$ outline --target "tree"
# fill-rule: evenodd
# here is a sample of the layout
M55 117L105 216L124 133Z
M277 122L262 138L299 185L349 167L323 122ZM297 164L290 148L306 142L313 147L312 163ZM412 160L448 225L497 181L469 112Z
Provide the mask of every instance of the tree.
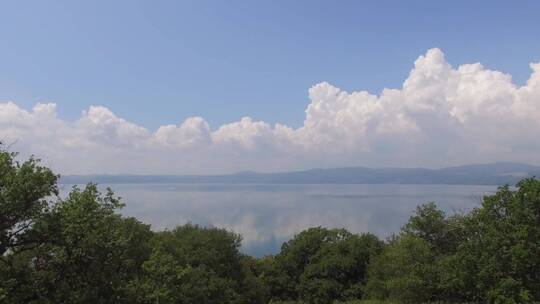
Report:
M38 159L31 158L21 163L14 159L18 154L0 150L0 259L5 259L6 252L14 253L26 248L31 248L44 241L45 236L36 234L30 229L34 224L43 214L48 204L47 199L49 196L58 194L57 181L58 177L49 169L40 165Z
M19 263L16 269L26 276L19 275L17 284L13 286L10 292L17 302L32 303L130 303L127 291L127 283L139 275L142 263L148 258L150 251L148 242L152 235L148 225L144 225L132 218L123 218L114 212L123 205L110 190L103 196L94 184L89 184L82 190L74 188L65 200L60 200L51 210L36 222L33 228L34 233L48 236L47 242L24 255L14 259Z
M258 291L248 290L260 286L246 267L244 257L239 253L240 239L238 235L216 228L204 228L189 224L170 231L165 231L157 234L152 243L152 253L148 261L143 264L144 275L141 280L132 283L134 288L139 291L139 299L145 303L263 303Z
M447 254L455 251L457 246L465 238L465 231L464 222L465 218L462 214L458 214L448 217L444 211L440 210L434 202L426 204L419 205L414 212L407 223L402 228L401 233L417 237L422 239L428 242L432 248L440 254Z
M310 262L305 268L300 278L299 284L297 288L300 298L310 303L331 303L335 300L346 300L361 299L364 292L364 286L366 282L367 266L369 264L371 257L376 256L382 249L383 244L373 234L366 234L358 235L352 234L344 239L328 246L324 246L311 258Z
M362 293L367 265L371 256L379 252L383 244L375 236L368 234L357 236L343 229L327 229L318 227L305 230L283 245L281 252L273 259L273 268L264 274L264 280L268 284L272 298L276 300L301 300L310 303L330 303L334 300L360 298Z
M275 258L271 271L265 275L265 283L269 286L271 297L275 300L298 300L299 298L297 287L300 281L300 277L304 271L305 267L309 264L311 257L315 255L325 243L333 243L349 235L348 231L335 229L331 230L325 228L317 227L311 228L300 233L290 240L282 245L280 253Z
M369 270L367 289L368 297L377 299L398 301L406 303L420 303L428 301L446 301L456 299L455 295L443 279L446 275L448 267L452 265L452 258L459 245L466 237L465 216L458 214L449 217L433 203L419 205L409 220L403 227L399 235L393 237L388 245L380 256L376 257Z
M366 290L368 298L383 300L389 300L401 303L425 303L434 300L437 294L438 271L436 265L436 255L429 243L424 239L410 235L404 235L397 238L394 238L381 254L374 259L369 268Z
M243 259L243 264L245 276L244 280L245 292L244 298L251 299L253 303L268 303L269 297L269 292L268 288L264 283L262 276L264 272L267 267L271 267L271 257L259 259L252 257L248 255L244 255L242 261Z
M464 216L446 217L432 205L420 206L400 235L394 238L380 256L376 258L369 268L367 290L370 297L378 299L389 299L407 303L417 303L429 301L442 301L458 303L538 303L540 299L540 180L529 178L518 183L516 191L507 186L500 187L497 193L484 197L481 207Z
M453 261L452 269L447 274L446 280L449 287L461 292L462 296L475 301L493 303L534 303L540 301L540 180L529 178L523 180L517 184L517 190L513 190L508 186L500 187L497 193L484 197L481 208L474 210L467 222L467 239L460 245Z

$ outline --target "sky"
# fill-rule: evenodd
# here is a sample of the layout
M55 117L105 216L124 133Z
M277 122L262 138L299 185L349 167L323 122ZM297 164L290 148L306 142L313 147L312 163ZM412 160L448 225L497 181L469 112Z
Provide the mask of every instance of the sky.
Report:
M538 38L540 1L199 1L0 1L0 139L24 155L36 154L59 172L67 174L112 173L164 174L223 173L245 170L278 171L337 166L402 167L438 167L482 162L511 161L540 164L540 143L534 131L540 124L540 66L540 42Z

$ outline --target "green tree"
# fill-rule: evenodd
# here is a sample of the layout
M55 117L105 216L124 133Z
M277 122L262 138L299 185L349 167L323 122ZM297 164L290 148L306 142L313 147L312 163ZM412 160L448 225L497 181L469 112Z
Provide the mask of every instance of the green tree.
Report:
M17 154L8 152L4 150L0 150L0 258L6 262L5 254L9 251L12 253L25 249L31 248L44 241L43 235L35 234L31 228L34 224L43 214L48 205L47 197L58 194L57 181L58 177L49 169L40 165L38 159L31 158L23 162L15 161Z
M465 216L461 214L456 214L452 216L447 216L444 211L440 210L434 202L418 206L409 220L402 228L401 233L421 238L429 243L433 250L442 255L454 252L459 244L465 237L465 225L464 227Z
M459 247L445 278L446 285L457 292L461 292L462 297L472 301L492 303L535 303L540 302L540 180L529 178L518 183L516 191L507 186L500 187L497 193L484 197L481 208L474 210L467 222L467 238Z
M424 239L410 235L404 235L400 237L393 239L380 256L375 257L369 268L366 290L368 298L395 301L401 303L424 303L435 300L437 295L438 270L436 266L436 255L429 243Z
M420 206L403 229L402 233L393 239L381 255L376 258L369 268L367 289L369 297L379 299L389 299L406 303L419 303L433 301L460 303L538 303L540 299L540 181L530 178L520 181L515 191L508 186L500 187L497 193L484 197L481 207L466 215L447 217L432 204Z
M372 256L379 254L382 249L382 242L377 239L374 235L368 234L359 235L351 234L348 237L334 244L324 246L310 259L310 263L306 266L301 276L297 289L299 293L299 297L309 303L331 303L335 300L346 300L361 299L363 295L364 287L366 281L367 267Z
M403 227L400 234L392 238L389 244L381 255L376 258L369 268L369 278L367 286L368 297L383 300L388 299L405 303L420 303L432 301L445 301L452 300L457 298L443 281L443 276L446 276L447 268L452 265L451 257L456 251L459 245L466 237L465 216L458 214L449 217L433 203L419 205L409 220Z
M110 190L104 195L99 192L96 185L90 184L83 191L75 187L66 199L60 201L34 225L33 229L35 233L49 236L46 243L22 256L17 257L18 270L26 276L19 275L17 284L10 292L17 302L32 303L130 303L127 290L127 282L138 276L143 262L147 259L150 253L148 242L152 235L149 227L132 218L123 218L114 212L123 205Z
M245 298L252 299L252 303L267 303L270 296L268 287L264 283L263 274L268 267L271 267L271 261L267 258L258 259L244 254L243 259L243 264L245 276L244 282L245 290Z
M145 303L262 303L261 293L249 289L260 287L253 275L249 273L244 258L239 252L240 236L218 228L203 228L189 224L170 231L165 231L157 234L152 243L152 253L149 259L143 264L144 277L140 280L133 282L133 287L139 294L138 298Z
M291 240L283 244L281 252L274 258L272 267L263 277L268 286L273 300L301 300L310 303L330 303L335 300L357 298L361 297L364 283L367 265L371 256L379 252L383 244L375 236L368 234L357 236L343 229L328 229L317 227L303 231Z
M15 257L35 248L47 240L47 235L36 234L33 229L35 223L47 212L48 204L48 197L59 194L56 184L58 177L49 169L40 165L40 161L32 157L24 162L16 161L17 154L4 150L0 144L0 301L5 302L11 301L11 291L14 286L20 285L21 280L28 276L27 272L18 267Z

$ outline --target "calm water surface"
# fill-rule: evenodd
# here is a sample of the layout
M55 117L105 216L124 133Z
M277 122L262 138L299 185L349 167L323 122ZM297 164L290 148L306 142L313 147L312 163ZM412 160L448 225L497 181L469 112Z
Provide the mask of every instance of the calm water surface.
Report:
M203 225L221 227L240 233L243 237L243 250L247 253L260 256L277 252L282 242L304 229L315 226L342 227L354 232L372 232L382 237L386 237L400 229L418 204L434 201L447 212L466 211L479 205L482 196L496 191L496 186L432 185L394 185L390 184L372 185L319 185L267 185L205 184L116 184L111 186L127 205L121 212L128 216L133 216L146 223L151 224L154 230L161 230L190 222ZM70 189L71 185L63 185L63 193Z

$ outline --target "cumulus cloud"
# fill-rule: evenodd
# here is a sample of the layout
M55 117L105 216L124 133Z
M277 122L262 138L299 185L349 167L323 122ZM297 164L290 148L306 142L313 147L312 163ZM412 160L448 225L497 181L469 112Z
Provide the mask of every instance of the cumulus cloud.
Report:
M211 132L208 124L202 117L190 117L178 126L172 125L167 125L159 127L157 131L154 133L153 137L157 143L170 147L189 148L202 147L211 143Z
M38 104L31 110L22 109L13 102L0 103L0 139L5 143L16 142L14 149L48 159L53 167L64 173L218 173L242 170L260 170L269 171L338 166L421 166L434 167L477 162L516 161L540 164L540 141L537 135L540 125L540 63L531 64L532 74L527 83L521 87L514 84L511 75L488 69L479 63L467 64L452 68L440 49L430 49L416 60L410 73L401 88L385 89L378 95L365 91L347 92L326 82L319 83L309 89L309 102L303 126L295 129L279 123L274 125L247 117L212 129L202 117L189 117L177 125L164 125L152 131L117 116L107 107L93 106L83 112L77 121L65 121L57 117L55 103Z
M82 138L87 139L89 143L94 143L101 146L120 146L128 148L133 148L139 146L149 136L149 132L144 128L118 117L107 108L100 106L91 106L87 111L83 111L81 118L76 122L75 129L81 133Z

